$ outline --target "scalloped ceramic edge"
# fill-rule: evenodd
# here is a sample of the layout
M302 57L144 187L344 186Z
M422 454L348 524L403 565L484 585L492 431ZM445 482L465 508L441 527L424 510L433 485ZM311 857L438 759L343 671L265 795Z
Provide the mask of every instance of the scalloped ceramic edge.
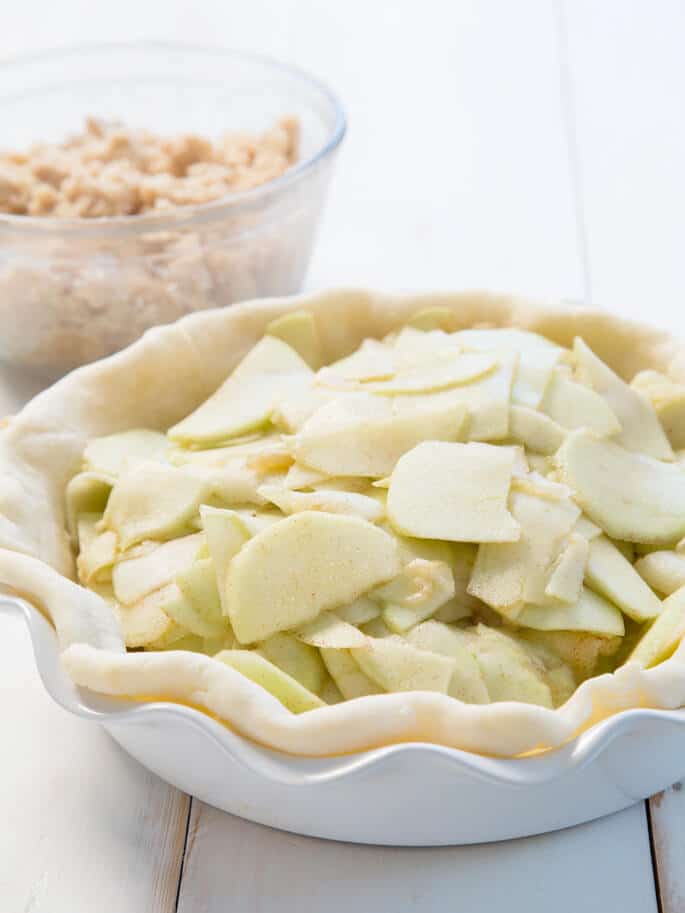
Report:
M153 701L140 703L105 697L75 686L62 670L56 633L41 613L25 600L2 595L0 611L21 614L29 630L38 672L48 693L66 711L101 724L127 752L166 781L216 807L266 825L312 836L363 843L414 846L462 844L508 839L563 828L625 808L676 781L685 767L685 711L631 710L613 716L592 727L563 748L534 757L511 760L492 758L427 743L406 743L333 758L299 758L260 747L199 711L179 704Z

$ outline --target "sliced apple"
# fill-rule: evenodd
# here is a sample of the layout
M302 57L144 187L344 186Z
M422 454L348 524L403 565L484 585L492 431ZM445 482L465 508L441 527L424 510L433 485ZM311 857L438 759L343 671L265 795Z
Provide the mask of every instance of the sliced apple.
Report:
M399 571L397 547L391 536L371 524L355 517L303 511L267 528L248 541L230 562L226 578L226 603L235 634L241 643L260 641L278 631L296 628L316 617L319 612L349 603L372 587L395 576Z
M360 626L360 630L369 637L379 639L396 636L387 626L381 617L379 616Z
M631 385L636 391L650 400L657 414L670 443L675 450L685 448L685 385L676 383L665 375L655 371L641 371L633 378Z
M391 349L379 341L372 339L366 339L354 353L329 365L319 373L319 377L325 382L330 382L334 384L341 381L356 381L361 382L388 379L394 375L396 367L395 355Z
M575 676L570 666L565 663L557 653L542 644L531 642L519 641L529 654L535 664L539 666L544 680L550 689L553 704L555 708L561 706L571 697L577 686Z
M685 534L685 473L674 464L667 464L651 457L626 450L615 442L599 438L586 430L569 433L556 458L563 480L574 490L574 496L586 514L612 538L655 545L671 545Z
M549 649L561 657L572 669L577 679L581 681L595 674L600 659L614 655L622 644L622 637L607 637L573 631L539 631L531 629L521 629L519 633L523 640Z
M219 389L192 413L169 430L168 435L172 441L183 444L196 443L207 445L241 435L263 427L269 420L278 400L283 398L287 391L299 389L308 383L312 373L305 361L287 344L272 336L264 336L253 348Z
M309 311L295 311L275 319L268 324L265 331L267 335L279 338L297 352L300 356L313 370L317 370L322 362L321 343L315 320Z
M334 705L342 702L344 698L338 687L330 674L326 673L326 677L323 685L320 691L319 695L326 705Z
M589 556L585 576L586 582L598 593L611 601L635 621L642 622L655 617L660 613L662 606L660 600L632 565L612 542L603 535L592 540L589 546Z
M669 596L685 585L685 555L675 551L654 551L640 558L634 565L634 569L649 586L664 596Z
M328 612L322 612L318 617L297 631L296 637L305 644L320 648L347 649L364 645L366 641L366 636L354 626L344 621L335 614Z
M439 330L448 331L452 325L453 319L453 312L448 308L440 306L430 306L422 309L416 312L407 322L407 326L419 330L424 331Z
M455 588L451 567L444 563L416 559L404 566L397 577L373 591L372 597L380 600L383 605L383 620L390 629L396 633L401 634L428 618L448 600L454 596Z
M310 493L291 491L278 485L264 485L259 488L259 494L278 507L283 513L288 515L303 511L320 511L358 516L371 522L376 522L384 516L383 506L377 499L353 492L320 489Z
M198 609L197 605L190 601L181 591L177 584L172 584L165 587L166 598L161 606L165 613L184 629L197 636L204 638L220 638L224 635L228 635L230 631L226 620L220 616L214 619L210 618Z
M647 398L632 388L592 352L582 339L577 337L574 342L574 353L577 363L577 370L581 380L604 398L620 423L622 429L616 438L617 443L629 450L645 454L658 460L674 460L673 451L652 404Z
M202 534L192 534L160 544L150 552L139 557L128 557L125 553L114 567L112 574L112 582L116 599L125 606L138 601L148 594L172 581L177 573L188 567L194 562L202 540Z
M521 531L518 542L481 544L467 591L515 621L525 602L544 603L547 599L545 592L555 563L564 547L567 536L581 512L570 498L557 499L542 497L535 491L521 490L516 482L509 501L511 512Z
M331 477L327 474L311 468L300 462L295 462L288 471L283 482L283 486L289 490L295 491L305 489L310 489L318 483L323 483L328 481Z
M337 607L334 612L339 618L350 625L359 626L379 617L381 611L378 604L366 596L361 596L347 605Z
M224 615L229 613L226 601L226 579L230 562L250 538L252 534L245 521L237 512L231 510L202 506L200 512L202 525L206 538L208 549L215 571L217 587Z
M360 394L327 405L309 419L295 438L294 451L297 460L332 476L360 476L381 478L390 474L400 456L410 450L423 440L456 440L467 413L463 405L456 403L432 403L430 397L426 397L424 402L405 408L385 398Z
M521 626L546 631L581 631L608 637L623 636L626 631L621 613L616 607L588 588L584 587L578 600L574 605L552 606L526 605L517 616L516 623Z
M563 442L565 435L564 428L548 416L542 413L524 406L512 406L510 412L510 426L509 431L511 438L529 449L541 454L552 454L556 452Z
M227 619L223 616L214 563L211 558L197 558L193 562L178 571L175 578L177 584L182 594L206 620L220 624L224 633L230 633Z
M504 632L481 625L468 631L469 648L478 664L491 702L508 701L517 701L551 708L553 704L550 688L544 680L538 665L534 663L530 656L521 644L513 637Z
M399 368L393 377L386 380L366 383L364 386L367 391L375 394L388 396L417 394L434 392L470 383L484 376L494 370L498 363L496 357L485 353L460 353L449 350L445 353L438 353L429 361L415 365L407 365Z
M427 441L417 446L400 458L392 474L387 504L388 517L393 527L403 534L420 538L441 539L464 542L501 542L517 540L522 533L519 526L507 509L507 499L512 477L515 455L512 449L477 443L464 444Z
M586 516L581 514L578 519L573 529L573 532L584 537L588 542L602 535L602 531L600 527L590 521Z
M639 641L629 658L628 662L636 663L645 668L653 666L665 660L676 650L685 634L685 587L678 589L664 601L662 611Z
M350 700L369 695L382 693L382 689L363 672L349 651L341 649L322 648L320 652L325 665L334 682L345 700Z
M297 714L321 707L326 706L318 696L304 687L301 683L255 651L243 650L225 650L218 653L214 658L234 669L269 692L291 712Z
M545 594L552 599L557 599L565 603L573 604L579 599L588 561L590 547L587 539L576 533L571 533L566 544L552 567L545 590Z
M446 694L457 664L454 658L415 648L403 640L391 638L376 639L368 638L364 646L353 649L351 653L363 672L385 690L389 692L422 691L433 691Z
M408 643L416 648L450 657L457 661L449 683L448 690L449 695L467 703L480 704L489 703L490 698L479 666L468 646L469 640L461 630L436 621L431 620L414 627L407 636Z
M134 429L93 439L86 445L83 456L83 466L84 470L116 477L133 468L141 462L154 461L165 462L169 448L169 442L165 435L160 432L144 429Z
M557 372L553 376L541 404L542 412L564 429L571 430L579 428L589 429L601 436L617 435L621 429L621 424L605 399L589 387L569 379Z
M177 591L174 583L167 586L150 593L138 601L128 606L124 606L116 603L114 608L126 646L131 649L162 641L166 637L168 642L176 640L186 632L164 612L163 606L172 599Z
M311 692L318 694L326 677L326 670L318 651L292 634L277 633L261 643L258 651L271 662L296 680Z
M71 536L75 538L78 534L78 520L81 515L97 513L102 514L106 507L112 488L116 481L114 477L92 472L82 472L72 477L68 484L66 491L66 525Z
M81 514L78 521L78 531L79 553L77 557L77 569L80 581L86 585L93 583L110 581L112 574L112 567L117 558L118 542L116 534L110 531L98 532L97 527L101 518L100 514Z

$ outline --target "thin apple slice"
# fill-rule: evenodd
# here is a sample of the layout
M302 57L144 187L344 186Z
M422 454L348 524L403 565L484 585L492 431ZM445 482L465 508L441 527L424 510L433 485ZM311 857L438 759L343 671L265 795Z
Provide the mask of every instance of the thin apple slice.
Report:
M519 636L525 641L548 648L561 657L572 669L579 682L595 674L600 660L614 655L623 643L622 637L607 637L573 631L539 631L532 629L520 629Z
M373 591L372 596L383 604L383 620L390 629L396 633L401 634L433 615L437 609L454 596L455 588L451 567L445 563L415 559L402 569L401 573L394 579Z
M112 488L116 481L115 477L89 471L79 473L71 478L66 489L66 524L71 537L76 538L78 534L78 523L79 517L85 514L102 514L106 507Z
M112 574L112 584L117 601L125 605L129 605L138 601L148 594L171 582L179 571L186 569L194 562L203 538L201 534L191 534L159 545L151 551L139 557L127 557L125 553L114 566Z
M200 510L201 520L207 543L208 549L215 571L216 583L224 616L228 614L228 608L226 600L226 580L230 562L250 538L252 534L244 519L235 511L210 507L203 505Z
M284 487L290 490L296 491L304 489L311 489L315 484L327 482L331 477L329 474L320 472L299 462L295 462L288 471L282 483Z
M344 621L335 614L328 612L322 612L316 619L299 629L295 636L304 643L312 647L338 649L347 649L364 645L366 641L366 636L354 626Z
M665 660L676 650L685 634L685 587L677 590L664 601L662 611L639 641L627 661L635 663L647 669Z
M167 615L181 627L194 635L204 638L219 638L230 633L227 621L220 616L216 619L211 619L198 610L197 606L183 594L177 584L169 584L165 589L166 597L161 607Z
M519 526L507 509L507 499L512 477L515 455L512 449L477 443L464 444L428 441L420 444L400 458L392 474L387 504L388 517L393 527L404 535L432 539L442 539L464 542L501 542L517 540L522 533Z
M197 516L200 504L207 497L208 489L204 480L184 470L153 463L144 463L119 479L112 490L104 513L103 524L116 532L122 549L147 539L163 540L175 538L189 531L193 519Z
M400 568L396 545L391 536L369 523L355 517L303 511L265 529L247 542L229 563L226 579L226 603L235 635L241 643L259 642L277 631L295 628L313 619L322 611L346 604L376 585L395 576Z
M264 336L254 347L217 391L192 413L169 430L168 435L172 441L186 445L191 443L209 445L259 429L268 422L278 400L283 398L288 391L301 388L308 383L312 373L310 368L290 346L273 336Z
M502 631L496 630L481 624L467 632L469 648L478 663L491 702L508 701L517 701L552 708L553 702L550 689L539 669L523 646L513 637Z
M265 333L278 338L289 345L313 370L317 370L322 363L321 342L314 318L311 313L304 311L295 311L277 318L269 323L266 328Z
M361 596L347 605L337 607L334 612L341 620L351 625L358 626L367 623L380 616L381 610L378 604L366 596Z
M454 658L418 649L400 639L388 638L378 639L368 638L364 646L353 649L351 653L363 672L387 692L432 691L447 694L449 686L457 664Z
M570 432L556 457L562 479L574 490L574 497L592 521L601 527L610 538L668 546L678 541L685 533L685 473L675 464L667 464L651 457L626 450L615 442L600 438L587 431Z
M325 667L318 651L294 635L281 632L273 635L259 644L259 652L271 662L296 680L311 692L318 694L327 676Z
M408 643L416 648L450 657L456 660L456 665L448 687L448 694L466 703L479 704L489 703L490 698L479 666L468 646L469 640L462 630L431 620L422 623L412 629L407 636Z
M574 341L574 352L580 379L605 399L620 423L622 429L616 438L617 443L629 450L645 454L658 460L674 460L673 451L652 404L648 399L632 388L594 354L579 336Z
M387 626L381 617L379 616L360 626L360 630L369 637L380 639L390 637L397 637L393 633Z
M269 692L292 713L297 714L321 707L326 706L318 696L304 687L301 683L255 651L234 649L221 651L214 658L231 667Z
M621 424L605 399L589 387L575 382L556 372L551 380L541 404L542 412L564 429L571 430L582 428L590 429L600 436L610 436L618 434L621 429Z
M172 598L177 591L174 583L160 589L156 590L129 606L125 606L115 603L114 610L119 623L126 646L131 649L159 642L164 638L175 641L186 632L165 613L163 605Z
M557 653L543 644L519 640L519 642L530 655L534 663L540 666L543 678L550 689L553 706L556 708L561 706L569 699L576 689L577 684L573 670Z
M353 492L320 489L310 493L291 491L278 485L264 485L259 488L259 494L279 508L283 513L288 515L303 511L320 511L358 516L371 522L376 522L382 518L385 512L383 506L377 499Z
M357 476L381 478L391 473L399 457L425 439L440 440L456 440L466 416L466 408L460 403L433 403L429 396L423 403L404 408L396 402L366 394L360 394L327 404L307 421L294 440L294 452L297 460L332 476Z
M590 521L585 515L581 514L578 519L573 529L573 532L584 537L589 542L603 534L600 527Z
M526 602L547 602L545 591L557 560L565 544L567 536L577 520L581 510L568 497L557 499L542 497L535 491L521 490L516 481L509 500L511 512L521 531L518 542L481 544L467 591L514 621Z
M354 353L329 365L320 371L318 377L325 383L330 383L334 385L342 381L352 381L361 382L388 379L394 375L396 368L395 356L391 349L379 341L372 339L366 339Z
M541 454L552 454L556 452L563 442L566 433L563 427L548 416L531 408L520 406L512 406L510 412L510 426L509 431L511 438L529 449Z
M549 597L570 604L576 603L579 598L587 566L590 547L587 539L576 533L571 533L566 544L552 568L544 593Z
M662 605L660 600L632 565L612 542L603 535L592 540L589 546L589 556L585 576L586 582L598 593L612 602L635 621L642 622L655 617L661 612Z
M193 562L177 572L175 579L181 593L191 604L203 618L210 622L220 624L223 631L230 632L227 620L223 615L214 563L211 558L197 558Z
M384 691L362 671L350 652L343 649L322 648L320 652L325 665L328 671L345 700L350 700L369 695L379 694Z
M664 596L669 596L685 585L685 555L675 551L655 551L641 557L634 565L634 569L649 586Z
M86 445L83 456L83 470L117 477L130 470L141 462L154 461L165 462L169 448L169 442L165 435L160 432L144 429L134 429L93 439Z
M78 534L79 553L77 557L77 568L79 579L84 585L111 581L112 567L117 558L118 548L118 542L116 534L110 531L99 532L99 524L102 515L98 513L89 513L80 515L77 526Z
M614 605L584 586L575 605L547 606L526 605L516 618L516 623L521 626L546 631L580 631L609 637L625 635L625 628L623 618L620 612Z
M326 672L326 677L323 685L319 693L319 695L326 705L334 705L342 702L344 698L335 682L328 672Z
M471 383L494 370L498 363L496 357L485 353L460 353L449 350L445 353L438 353L428 362L400 367L394 376L386 380L366 383L363 388L371 393L388 396L418 394L434 392Z
M685 447L685 385L676 383L665 375L655 371L641 371L631 381L631 387L650 400L657 414L672 447L679 450Z

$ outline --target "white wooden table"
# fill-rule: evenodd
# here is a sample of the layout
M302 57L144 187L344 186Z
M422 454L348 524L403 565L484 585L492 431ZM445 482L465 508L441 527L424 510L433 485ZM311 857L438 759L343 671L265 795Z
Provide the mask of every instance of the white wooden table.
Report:
M488 287L598 303L685 332L685 119L685 7L680 0L479 0L396 0L392 3L269 0L93 4L90 0L25 0L3 12L0 54L90 39L173 38L257 49L294 60L320 74L342 93L349 109L350 129L308 284L313 287L337 283L405 287ZM640 913L685 911L685 790L676 788L611 818L556 834L498 845L434 850L397 850L332 844L271 831L194 803L138 766L97 728L67 715L49 701L35 674L27 636L17 621L0 621L0 822L0 913L189 913L465 911ZM10 378L0 392L0 412L11 410L30 393L30 384Z

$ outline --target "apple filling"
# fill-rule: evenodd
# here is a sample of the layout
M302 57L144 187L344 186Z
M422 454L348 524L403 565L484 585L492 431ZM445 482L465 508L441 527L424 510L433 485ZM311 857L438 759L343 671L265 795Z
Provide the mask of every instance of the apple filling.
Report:
M67 486L67 523L78 548L79 580L111 604L129 649L198 651L212 656L264 687L295 713L346 700L389 692L434 691L474 704L516 700L554 709L564 703L582 681L630 661L649 668L670 656L685 631L685 462L677 448L685 446L685 389L657 372L641 372L630 385L611 370L579 337L570 350L536 334L513 328L449 331L450 312L430 308L381 341L369 339L347 357L325 366L316 322L306 311L276 319L215 394L167 432L131 430L92 440L84 450L82 468Z

